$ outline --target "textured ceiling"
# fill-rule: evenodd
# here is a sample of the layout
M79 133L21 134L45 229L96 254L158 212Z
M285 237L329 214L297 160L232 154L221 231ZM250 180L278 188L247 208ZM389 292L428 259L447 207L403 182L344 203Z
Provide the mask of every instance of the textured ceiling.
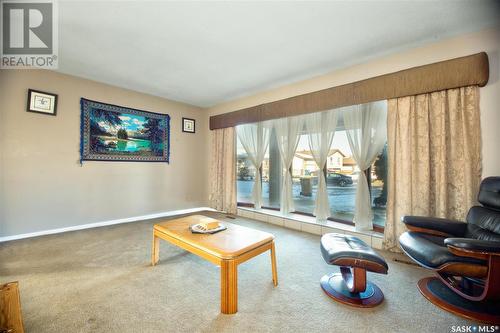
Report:
M481 30L499 23L499 1L391 1L279 2L191 2L59 1L59 71L65 73L204 107L260 91L308 78L394 52L414 47L464 33Z

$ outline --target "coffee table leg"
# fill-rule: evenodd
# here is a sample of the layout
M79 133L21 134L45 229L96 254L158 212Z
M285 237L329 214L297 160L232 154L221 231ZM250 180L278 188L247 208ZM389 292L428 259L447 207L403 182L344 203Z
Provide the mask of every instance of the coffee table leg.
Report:
M221 312L225 314L233 314L237 312L237 263L233 260L222 260L221 263Z
M159 260L159 244L160 238L159 238L153 233L152 252L152 260L151 262L152 266L155 266Z
M272 270L272 274L273 282L274 286L277 286L278 284L277 270L276 263L275 248L275 244L273 240L271 247L270 253L271 257Z

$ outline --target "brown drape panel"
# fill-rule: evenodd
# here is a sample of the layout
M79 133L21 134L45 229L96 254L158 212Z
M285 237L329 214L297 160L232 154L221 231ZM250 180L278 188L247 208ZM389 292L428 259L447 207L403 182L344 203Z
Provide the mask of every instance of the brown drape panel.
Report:
M400 218L405 215L422 215L464 220L469 209L475 202L481 178L481 147L479 97L479 90L477 86L453 89L407 97L388 100L388 142L389 164L387 217L385 231L384 248L397 251L398 238L406 229Z
M232 214L236 214L237 210L236 183L236 146L235 127L214 130L210 132L211 138L210 175L209 197L210 206L214 209Z

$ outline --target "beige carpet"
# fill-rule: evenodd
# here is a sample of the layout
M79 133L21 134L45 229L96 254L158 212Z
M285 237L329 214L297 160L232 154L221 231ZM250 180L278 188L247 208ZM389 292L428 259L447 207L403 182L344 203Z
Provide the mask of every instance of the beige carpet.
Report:
M112 226L10 242L0 244L0 282L19 280L26 332L350 332L449 332L451 326L472 323L442 311L424 299L416 288L417 279L430 274L421 268L393 261L391 253L383 253L390 266L389 275L369 274L369 278L383 290L386 298L384 303L375 309L360 309L348 307L335 302L324 294L318 284L321 276L338 268L327 265L322 259L319 248L319 236L299 232L243 218L229 221L273 233L276 237L279 287L273 288L269 255L265 253L239 266L239 312L235 315L223 315L219 313L219 269L208 262L161 241L160 262L155 268L150 266L151 231L154 220ZM224 219L224 215L205 213Z

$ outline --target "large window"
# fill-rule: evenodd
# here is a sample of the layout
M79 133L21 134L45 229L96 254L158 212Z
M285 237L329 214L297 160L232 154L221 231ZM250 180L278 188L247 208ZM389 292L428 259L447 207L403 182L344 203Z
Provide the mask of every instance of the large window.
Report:
M314 160L309 147L308 136L304 129L300 137L291 168L293 181L292 190L295 209L295 213L313 214L314 210L319 176L322 171L326 176L328 198L330 207L330 219L342 222L352 222L354 217L356 201L356 190L360 170L353 158L343 121L339 121L327 159L327 164L325 170L319 170ZM269 146L262 165L262 187L263 207L276 209L280 208L281 185L283 172L274 128L270 134ZM387 187L387 143L382 151L377 157L368 172L370 182L371 200L375 226L384 227L386 217ZM252 204L252 189L256 172L238 139L237 180L238 202L244 204Z

